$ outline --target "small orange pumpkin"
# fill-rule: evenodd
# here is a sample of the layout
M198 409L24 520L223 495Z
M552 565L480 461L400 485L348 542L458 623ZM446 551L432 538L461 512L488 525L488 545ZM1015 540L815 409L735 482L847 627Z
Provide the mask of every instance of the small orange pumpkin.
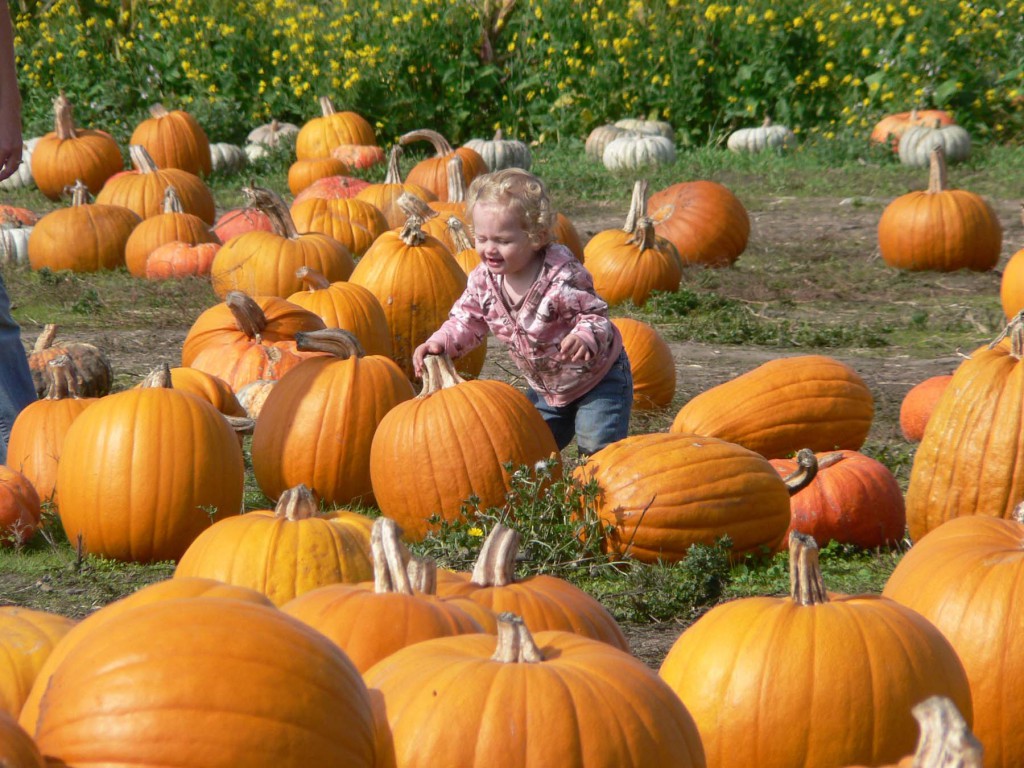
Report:
M143 220L131 233L125 246L125 262L129 272L136 277L145 277L147 260L154 250L160 246L173 242L180 242L192 245L207 243L220 243L219 238L205 221L196 215L185 212L176 189L171 185L164 190L164 196L162 213Z
M349 168L344 162L332 157L320 157L296 160L289 168L287 176L288 187L293 195L298 195L315 181L328 177L342 176L348 174Z
M321 115L311 119L302 126L296 138L295 150L298 160L330 157L332 151L335 147L345 144L358 144L373 145L377 144L372 125L364 118L355 112L347 111L338 112L330 98L322 95L319 99Z
M212 192L197 175L178 168L163 168L157 164L142 145L134 144L129 147L129 154L135 170L120 173L108 179L96 197L96 203L119 205L134 211L142 219L162 214L165 190L169 186L174 186L179 194L183 211L196 215L209 225L215 221L216 213Z
M24 475L8 466L0 464L0 545L7 547L20 547L29 541L40 526L41 513L40 498L32 484Z
M641 411L662 408L670 404L675 394L677 379L675 363L670 347L654 327L641 321L625 317L612 319L613 324L619 329L631 368L633 383L633 408Z
M952 374L944 374L930 377L918 383L908 391L901 402L899 421L902 434L908 441L915 442L921 441L931 415L942 395L952 379Z

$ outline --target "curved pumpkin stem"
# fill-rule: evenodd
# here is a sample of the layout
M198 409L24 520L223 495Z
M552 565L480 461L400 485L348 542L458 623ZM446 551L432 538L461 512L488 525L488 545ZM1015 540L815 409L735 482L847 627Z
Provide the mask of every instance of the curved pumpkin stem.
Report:
M790 591L792 600L799 605L809 606L827 603L828 599L819 564L819 549L814 538L794 530L790 535L789 544L790 566Z
M471 578L472 583L483 587L506 586L515 582L515 564L521 538L519 532L498 523L487 537L475 562Z
M413 588L407 570L411 554L401 542L402 530L394 519L380 517L375 520L371 530L370 545L374 568L374 592L379 593L395 593L413 595Z
M455 386L466 381L457 372L453 362L447 354L427 355L423 362L423 387L417 398L425 398L443 389Z
M791 497L807 486L814 480L820 466L813 451L807 448L799 450L796 457L797 467L795 471L783 479Z
M250 206L254 207L263 212L269 217L273 232L278 235L295 241L300 236L288 207L280 195L269 188L254 187L243 187L242 192Z
M61 354L48 361L42 372L45 384L45 393L44 398L48 400L55 400L69 398L78 400L81 396L82 385L81 376L70 356L66 354Z
M932 194L944 191L948 189L947 170L943 146L939 143L931 151L929 155L929 183L927 191Z
M436 595L437 587L437 563L431 558L427 557L411 556L407 568L407 575L413 590L422 594L431 595Z
M161 119L169 116L170 112L162 103L155 103L149 107L149 112L152 118Z
M504 612L497 617L497 647L491 659L503 663L541 663L544 658L522 618L510 612Z
M320 272L304 264L296 270L296 277L301 280L310 292L329 288L331 284L329 280Z
M224 414L224 417L233 431L238 435L249 435L253 434L256 422L255 419L245 416L233 416Z
M459 217L453 215L448 218L447 223L448 232L453 244L456 249L455 253L467 250L474 250L475 246L470 239L463 222Z
M134 168L141 173L152 173L160 170L143 145L129 145L129 157Z
M310 488L303 483L283 491L274 509L274 517L291 521L295 521L312 518L319 515L319 505L315 496Z
M649 182L643 178L634 183L630 205L626 220L623 228L624 232L636 234L642 218L646 217Z
M37 338L32 349L32 353L36 353L41 352L51 347L57 334L58 326L51 323L45 325L42 331Z
M266 327L268 322L265 313L256 301L243 292L235 290L228 292L225 298L225 303L232 315L239 330L251 339L259 340L261 333Z
M460 203L465 202L467 194L467 187L463 171L463 161L461 156L454 152L447 162L447 203Z
M428 205L427 203L417 196L408 192L404 192L397 198L396 202L400 209L410 218L417 218L422 223L438 216L440 214Z
M417 141L429 141L434 148L437 158L443 158L454 151L451 145L446 138L439 133L429 129L419 129L407 133L399 137L399 143L404 146Z
M354 357L365 357L365 351L358 339L353 333L345 329L337 328L327 328L314 331L296 332L294 336L297 350L305 351L325 352L341 360L345 360Z
M403 183L400 170L399 160L404 151L400 144L394 144L390 150L385 177L382 183L387 184L397 184L401 185Z
M1010 339L1011 355L1018 359L1024 358L1024 310L1021 310L1010 320L999 335L988 344L987 349L995 349L1008 335Z
M336 114L336 109L331 98L328 96L320 96L318 100L321 110L322 117L325 117Z
M75 184L65 188L65 192L70 193L71 199L70 206L77 207L88 205L90 201L90 195L88 187L80 180L76 180Z
M952 701L943 696L933 696L913 707L912 714L919 724L920 733L913 761L914 768L983 768L983 748Z
M168 389L173 388L170 366L167 362L155 368L147 375L140 385L141 388L164 388Z
M77 132L73 117L73 109L71 104L67 99L62 89L53 103L54 111L54 131L58 139L65 140L77 138Z
M162 206L162 213L184 213L183 205L179 195L176 189L173 185L168 185L164 191Z

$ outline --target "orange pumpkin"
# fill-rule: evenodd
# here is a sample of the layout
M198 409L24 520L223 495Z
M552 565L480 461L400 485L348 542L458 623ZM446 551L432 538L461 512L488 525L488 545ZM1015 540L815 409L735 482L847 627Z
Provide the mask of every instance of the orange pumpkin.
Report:
M273 223L273 232L253 231L235 237L218 251L211 269L211 281L215 293L223 298L231 291L240 290L253 296L287 296L302 288L301 281L294 275L300 266L310 266L323 274L331 281L347 279L353 273L354 261L347 247L333 238L318 232L299 233L286 205L277 194L267 188L247 187L242 191L253 205L264 211Z
M302 267L296 272L306 288L289 296L287 300L318 315L328 328L340 328L349 331L355 335L366 354L392 357L391 339L384 310L377 298L367 289L360 285L346 281L330 282L321 274L307 267Z
M326 177L333 177L345 175L349 172L348 166L342 161L332 157L319 157L296 160L289 168L287 176L288 187L293 195L297 195L310 186L313 182Z
M46 768L46 763L34 741L29 735L17 722L12 715L0 710L0 764L8 768Z
M54 648L75 624L75 620L53 613L10 606L0 606L0 712L17 718L37 677ZM0 765L6 765L1 758Z
M159 166L142 145L134 144L129 147L129 153L134 169L111 177L96 196L96 203L118 205L130 209L143 219L162 214L165 190L169 186L174 186L180 198L183 211L197 216L209 225L215 221L216 212L212 192L197 175L177 168Z
M784 597L751 597L728 602L711 609L681 634L665 658L658 675L673 689L696 720L710 768L739 765L763 768L791 768L799 765L842 766L857 763L876 765L896 761L913 750L917 732L911 708L933 694L952 699L969 722L973 714L967 677L954 649L938 630L917 613L889 599L870 595L828 595L821 577L817 548L812 538L794 533L790 540L791 595ZM828 701L829 717L814 717L813 708L817 701Z
M204 277L209 275L217 253L222 246L213 242L194 244L178 241L171 241L158 247L151 252L146 260L145 277L152 280L192 277Z
M217 220L211 230L221 243L226 243L235 236L255 230L268 231L273 231L273 225L269 217L266 213L255 208L245 207L227 210Z
M467 187L477 176L490 172L487 165L478 152L467 147L461 147L454 149L442 135L432 130L423 129L409 132L399 137L399 143L404 146L419 141L429 141L435 152L434 156L419 161L407 174L407 178L410 183L424 187L432 192L439 201L449 201L449 164L453 154L458 154L462 161L462 174L464 183Z
M554 231L554 239L569 248L579 261L583 262L585 260L584 247L580 239L579 234L570 219L563 214L559 212L556 216Z
M911 270L953 271L964 268L979 271L991 270L999 260L1002 244L1002 230L997 214L983 198L973 193L948 187L943 149L938 147L930 153L930 176L927 190L907 193L893 200L884 210L878 225L878 238L882 258L889 267Z
M421 185L403 181L400 170L399 159L403 150L401 144L395 144L390 151L386 173L382 183L371 184L357 193L356 197L372 204L382 212L390 228L403 227L409 215L398 204L399 198L406 192L426 201L436 200L438 195Z
M136 213L119 205L89 202L89 191L80 181L73 189L70 206L54 210L43 216L33 228L28 240L28 260L33 270L46 268L55 271L68 269L78 272L89 272L115 268L125 263L126 244L132 232L141 221Z
M331 157L340 160L348 166L353 168L366 169L385 162L386 158L384 151L381 147L373 145L341 144L331 149Z
M453 215L447 222L452 244L451 250L456 261L463 270L467 276L482 263L480 257L468 235L464 221Z
M952 379L952 374L944 374L930 377L918 383L908 391L901 402L899 421L902 434L910 442L920 442L936 405Z
M370 203L354 198L309 198L299 204L293 204L290 210L297 229L302 232L318 232L329 236L345 245L353 258L360 258L379 235L388 229L387 222L382 213Z
M292 202L293 207L302 202L311 198L319 198L330 199L355 197L362 190L370 186L369 182L359 178L345 175L338 175L317 179L295 196Z
M655 234L668 240L675 246L683 263L711 266L727 266L733 264L746 247L750 230L749 216L740 200L725 186L711 180L677 183L651 195L648 204L649 214L655 224Z
M324 585L340 582L358 582L372 577L370 546L371 520L363 515L342 510L321 515L318 502L308 488L300 485L284 492L273 510L258 510L221 521L200 534L182 555L175 571L175 579L185 577L202 577L256 590L279 606L308 591Z
M240 445L226 419L211 405L194 396L171 389L169 368L152 373L149 387L124 391L105 397L79 415L67 431L57 477L61 522L70 542L81 542L82 551L124 561L149 562L178 558L197 535L218 519L241 512L244 467Z
M79 129L74 124L71 104L61 91L54 103L54 131L40 138L33 149L31 166L32 176L39 190L51 200L59 200L67 187L74 186L77 181L83 182L92 195L96 195L111 176L123 170L123 160L119 146L110 134L101 130Z
M192 394L208 402L225 416L244 417L246 413L227 383L218 377L197 369L188 367L175 367L170 369L171 383L174 389Z
M0 545L7 547L20 547L29 541L40 526L41 510L39 496L32 484L24 475L8 466L0 464Z
M677 381L675 363L670 347L655 328L641 321L620 316L612 320L622 336L622 342L630 362L633 382L633 408L640 411L661 408L670 404L675 394Z
M1006 319L1011 319L1024 308L1024 249L1016 252L1010 257L1005 266L1000 281L1000 300Z
M191 114L183 110L170 110L158 103L149 108L150 117L140 122L131 135L130 144L143 146L159 167L169 169L179 169L195 175L210 176L212 163L209 139L203 128Z
M302 126L296 138L295 152L299 160L330 157L333 148L346 144L358 144L373 145L377 144L372 125L363 117L352 111L338 112L329 97L324 96L319 99L321 115L311 119Z
M125 245L125 262L129 272L136 277L145 277L147 261L151 253L159 247L172 242L180 242L192 245L204 243L220 243L219 238L205 221L196 215L185 212L176 189L172 185L165 188L162 213L143 220L132 232Z
M38 398L44 397L48 388L48 378L45 372L48 364L56 357L66 355L71 359L75 373L75 389L79 397L102 397L110 392L113 382L113 372L109 359L103 351L94 345L83 342L63 342L55 344L58 328L57 324L47 323L36 339L28 360Z

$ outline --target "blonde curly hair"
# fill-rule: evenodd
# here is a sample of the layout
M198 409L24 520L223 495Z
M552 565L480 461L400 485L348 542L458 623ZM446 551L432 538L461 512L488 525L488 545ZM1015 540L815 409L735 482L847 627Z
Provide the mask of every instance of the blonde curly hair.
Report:
M542 248L554 240L554 227L556 215L552 208L549 195L543 181L532 173L518 168L510 168L476 177L469 187L466 203L466 220L472 235L472 212L477 204L494 204L506 207L516 214L524 231L528 234L531 245L537 248Z

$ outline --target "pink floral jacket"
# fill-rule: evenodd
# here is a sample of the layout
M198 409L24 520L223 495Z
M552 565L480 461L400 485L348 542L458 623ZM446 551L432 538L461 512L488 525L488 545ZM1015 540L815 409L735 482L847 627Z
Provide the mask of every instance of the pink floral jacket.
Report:
M546 247L543 264L537 278L524 297L517 311L513 311L502 294L501 279L481 264L469 275L467 288L453 306L448 320L427 341L439 343L451 358L461 357L481 343L489 330L504 344L529 385L552 406L563 406L579 398L599 383L617 359L622 349L621 335L607 316L608 304L595 294L591 275L564 245L553 243ZM594 354L588 361L569 363L557 358L562 339L570 333L576 333Z

